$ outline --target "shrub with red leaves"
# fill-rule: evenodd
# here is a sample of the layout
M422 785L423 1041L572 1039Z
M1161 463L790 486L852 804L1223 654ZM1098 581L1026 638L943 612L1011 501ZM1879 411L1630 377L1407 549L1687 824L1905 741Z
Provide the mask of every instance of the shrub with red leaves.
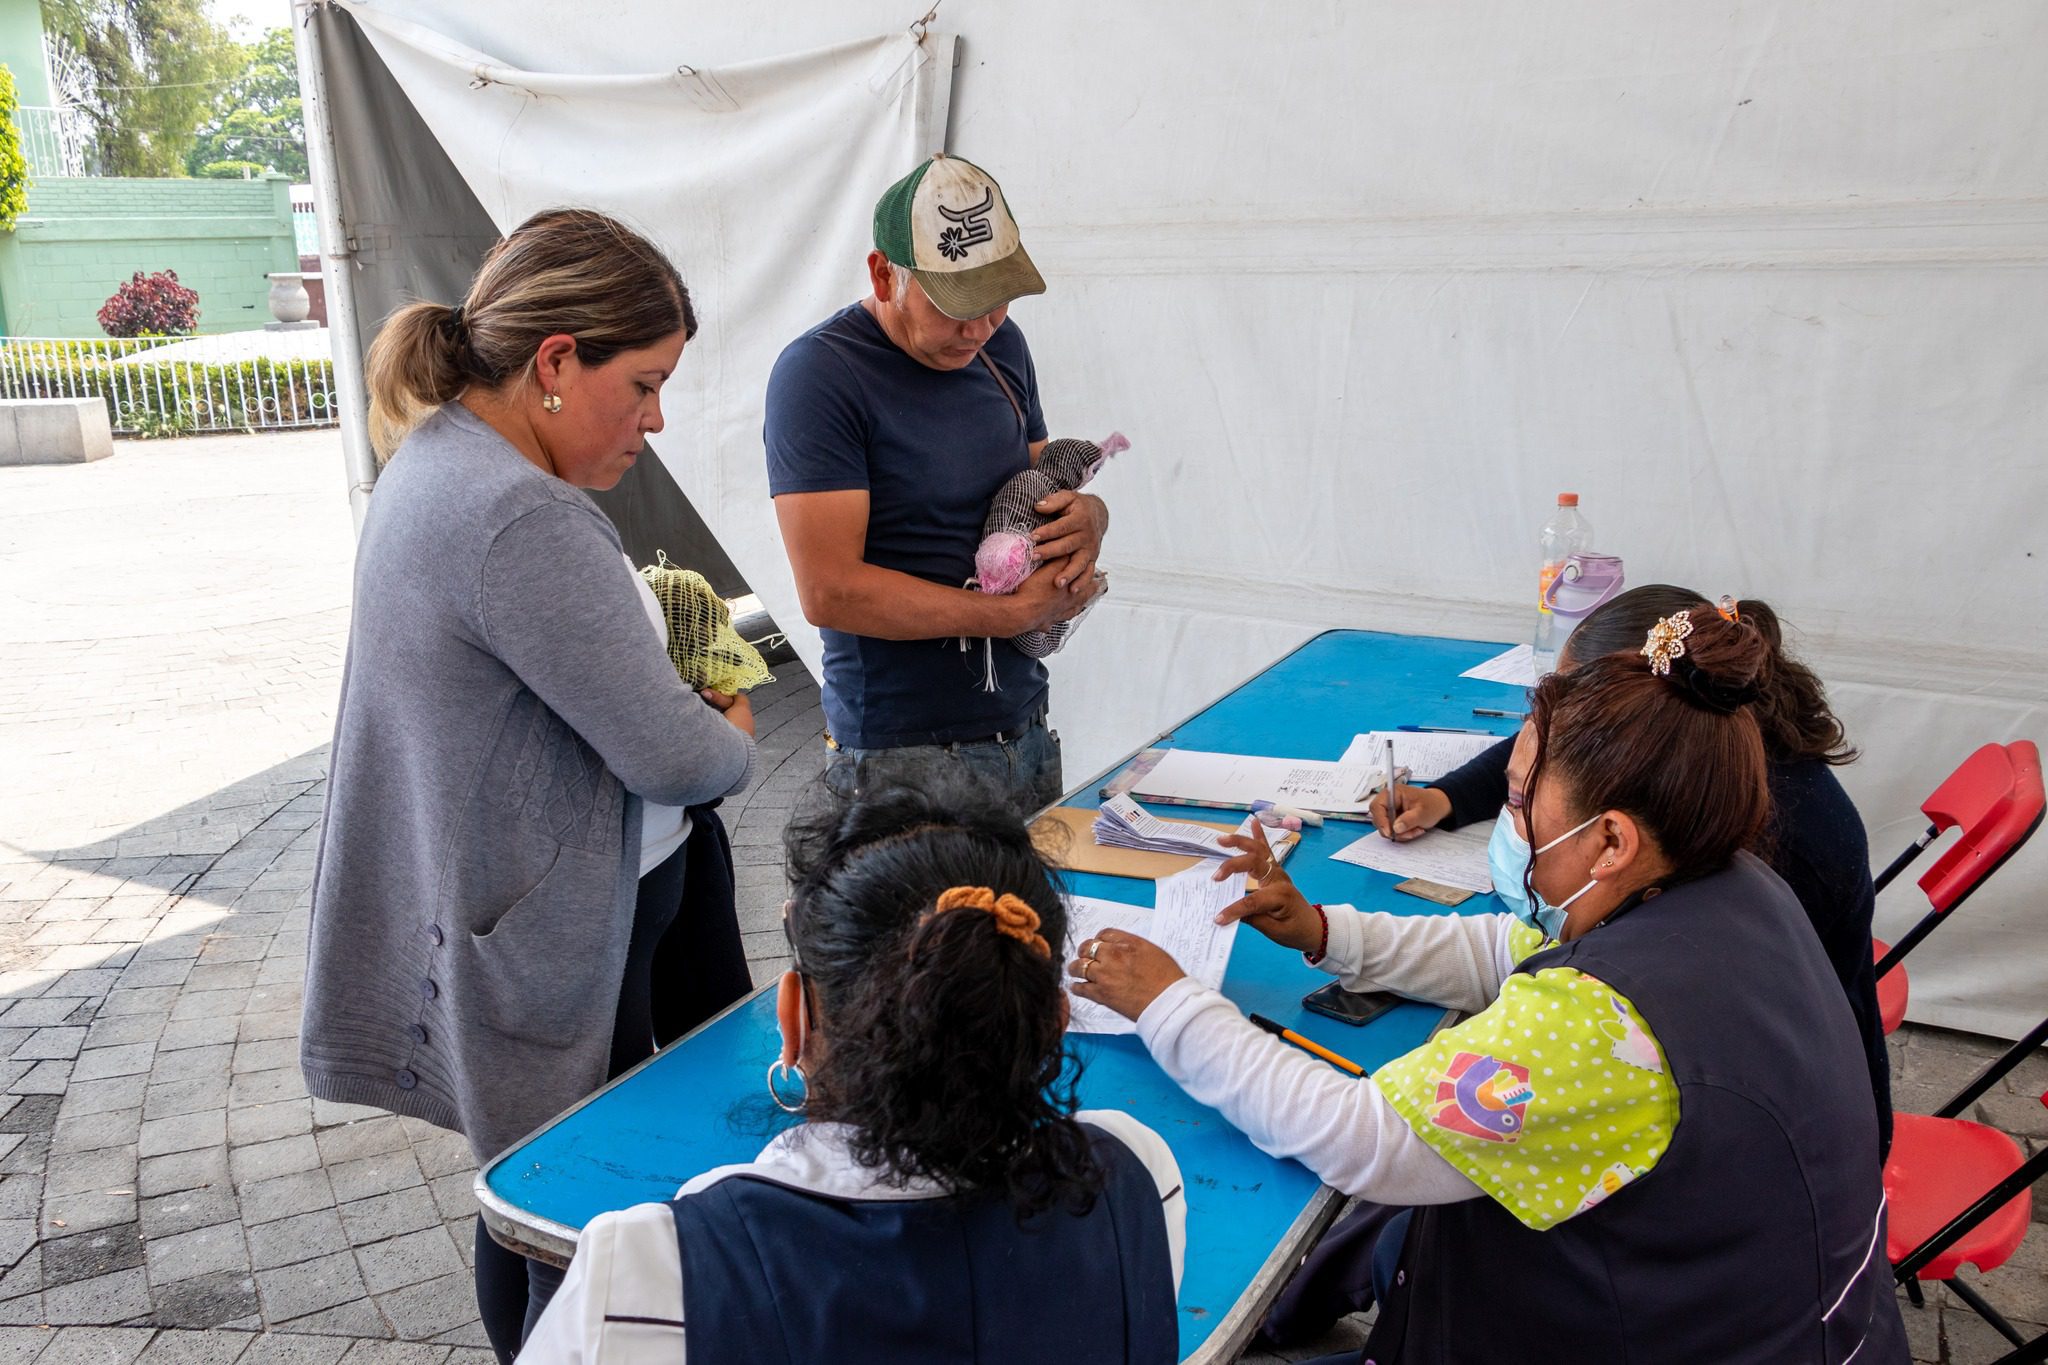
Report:
M96 316L103 330L111 337L188 334L194 330L199 313L199 296L195 291L178 283L175 271L169 270L147 275L138 271L110 297Z

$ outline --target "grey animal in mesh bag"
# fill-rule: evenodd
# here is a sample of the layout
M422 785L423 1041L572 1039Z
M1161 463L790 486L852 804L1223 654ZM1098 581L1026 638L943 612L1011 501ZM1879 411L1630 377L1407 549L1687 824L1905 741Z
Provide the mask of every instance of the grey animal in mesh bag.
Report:
M1118 432L1099 443L1066 437L1048 442L1035 465L1013 477L995 494L984 527L984 535L976 554L976 574L968 585L986 593L1005 595L1015 591L1041 562L1031 534L1053 518L1035 512L1035 504L1056 492L1078 490L1090 482L1111 457L1129 448L1128 440ZM1029 657L1044 658L1060 649L1087 611L1048 629L1012 636L1012 643ZM992 653L987 686L994 691Z

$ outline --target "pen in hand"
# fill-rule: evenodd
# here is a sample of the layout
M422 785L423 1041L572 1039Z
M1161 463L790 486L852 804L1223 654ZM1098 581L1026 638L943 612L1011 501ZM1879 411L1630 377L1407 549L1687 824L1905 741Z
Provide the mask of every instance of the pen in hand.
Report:
M1386 743L1386 827L1382 832L1384 837L1391 840L1395 837L1394 828L1402 809L1398 786L1398 772L1395 762L1394 742L1390 737Z

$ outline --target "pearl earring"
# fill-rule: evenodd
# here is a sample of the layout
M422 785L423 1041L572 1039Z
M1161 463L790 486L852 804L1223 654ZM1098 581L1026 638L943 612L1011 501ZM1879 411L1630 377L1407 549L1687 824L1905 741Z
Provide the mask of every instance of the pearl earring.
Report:
M558 413L562 410L563 403L559 394L547 393L541 401L541 407L550 414Z

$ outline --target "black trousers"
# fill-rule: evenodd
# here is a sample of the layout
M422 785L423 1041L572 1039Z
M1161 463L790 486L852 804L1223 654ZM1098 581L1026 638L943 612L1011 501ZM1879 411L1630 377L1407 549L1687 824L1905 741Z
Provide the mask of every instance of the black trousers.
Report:
M736 912L733 864L723 824L713 808L691 808L692 832L681 848L640 879L633 927L612 1037L609 1076L621 1075L748 993L752 987ZM564 1278L564 1270L520 1256L493 1241L479 1216L476 1229L475 1260L478 1304L485 1332L502 1365L509 1365Z
M1407 1208L1361 1201L1323 1236L1282 1291L1262 1324L1261 1340L1284 1347L1311 1341L1331 1329L1340 1317L1369 1308L1378 1298L1376 1281L1383 1281L1391 1272L1400 1244L1383 1245L1383 1235L1392 1226L1405 1235Z

